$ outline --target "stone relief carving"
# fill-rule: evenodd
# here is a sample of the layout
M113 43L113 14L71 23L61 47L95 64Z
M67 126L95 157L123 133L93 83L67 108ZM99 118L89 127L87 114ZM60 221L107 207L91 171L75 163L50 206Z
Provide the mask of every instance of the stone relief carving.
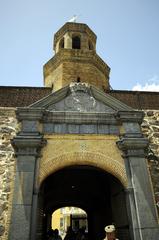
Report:
M114 110L108 106L107 106L101 102L97 101L93 96L90 89L89 85L85 83L71 83L70 86L70 93L67 97L60 101L50 106L49 107L48 109L52 111L69 111L88 112L114 112Z
M91 96L80 90L79 90L75 92L71 92L73 93L65 99L65 103L67 107L68 110L74 111L85 112L89 111L93 111L94 108L95 110L96 104L97 104L95 99Z

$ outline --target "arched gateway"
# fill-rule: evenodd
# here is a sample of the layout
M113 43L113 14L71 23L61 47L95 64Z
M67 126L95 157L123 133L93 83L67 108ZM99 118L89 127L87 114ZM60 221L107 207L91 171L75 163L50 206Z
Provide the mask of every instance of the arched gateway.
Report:
M89 240L103 240L105 225L115 223L117 230L118 238L124 240L158 239L159 234L156 213L149 175L145 158L145 150L148 144L141 132L140 127L144 113L135 110L102 91L109 88L109 68L99 57L95 51L96 36L85 24L67 23L56 33L54 46L56 55L44 66L45 84L54 87L55 92L28 107L17 109L17 118L21 123L21 129L12 142L16 152L17 162L9 238L11 240L45 240L47 231L51 226L51 215L57 208L68 206L74 206L84 209L88 217L88 234ZM80 49L71 49L73 36L80 36ZM63 47L58 48L62 38L64 42ZM90 49L89 45L90 41L94 47Z
M125 189L124 187L117 178L110 174L97 167L92 167L88 165L72 165L72 166L64 168L50 175L45 179L41 185L39 193L39 213L37 223L37 231L36 233L37 239L45 239L46 231L50 228L51 224L51 216L54 211L59 208L67 206L75 206L84 209L87 214L88 228L88 235L89 239L103 239L105 235L104 234L104 229L105 225L108 225L113 222L115 223L118 229L118 234L124 239L129 239L129 224L127 214L125 194Z

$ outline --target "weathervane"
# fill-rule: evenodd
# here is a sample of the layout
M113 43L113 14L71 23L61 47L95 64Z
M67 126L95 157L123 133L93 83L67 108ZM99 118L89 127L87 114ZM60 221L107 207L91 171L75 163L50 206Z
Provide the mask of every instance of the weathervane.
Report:
M78 15L73 15L73 17L67 22L72 22L76 23L77 21Z

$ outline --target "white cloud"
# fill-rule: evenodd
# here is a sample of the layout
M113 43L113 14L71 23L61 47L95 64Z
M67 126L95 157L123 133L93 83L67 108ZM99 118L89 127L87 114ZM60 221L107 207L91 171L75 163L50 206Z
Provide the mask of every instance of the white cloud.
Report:
M142 84L138 83L131 89L134 91L148 91L159 92L159 79L157 75L154 75L152 78L148 79L146 83L144 84L146 85L140 85Z

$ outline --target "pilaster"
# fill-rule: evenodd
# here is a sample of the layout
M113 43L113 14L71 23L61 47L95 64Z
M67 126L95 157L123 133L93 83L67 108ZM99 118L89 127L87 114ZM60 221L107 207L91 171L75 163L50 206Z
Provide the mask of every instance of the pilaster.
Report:
M148 239L155 240L159 238L159 227L157 221L156 209L155 208L151 184L146 161L145 156L148 145L148 140L143 137L140 128L140 124L143 116L142 112L119 112L118 115L119 119L122 123L123 133L120 140L117 143L118 146L123 152L128 180L127 199L127 204L129 216L131 220L131 227L132 239L139 240Z
M39 110L37 112L37 109L33 110L31 108L30 112L27 108L25 109L18 109L17 115L18 120L22 123L21 131L17 135L12 141L12 144L15 150L16 158L17 159L16 166L15 179L13 199L12 208L11 222L9 236L9 240L18 240L16 239L30 240L31 232L30 226L32 221L35 217L33 217L33 205L35 206L34 200L37 195L37 187L38 189L36 178L36 174L37 162L40 155L40 151L42 147L45 143L42 135L39 131L39 122L42 116Z

